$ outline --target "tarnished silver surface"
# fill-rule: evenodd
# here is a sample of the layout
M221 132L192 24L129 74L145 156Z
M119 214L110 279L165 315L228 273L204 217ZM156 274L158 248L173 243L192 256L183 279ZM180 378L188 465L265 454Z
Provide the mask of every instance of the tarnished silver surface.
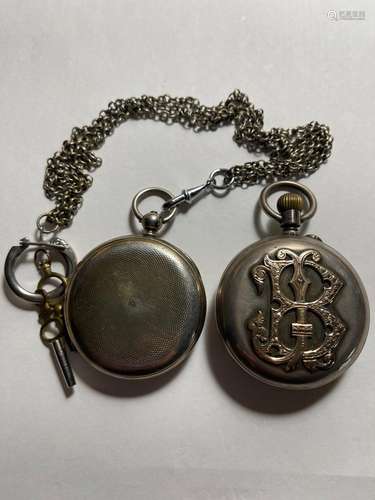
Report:
M354 361L362 349L367 335L369 320L369 308L365 290L355 270L339 253L315 236L299 236L298 232L301 222L313 216L317 207L315 195L305 186L293 181L280 181L264 187L260 197L260 205L268 215L279 221L284 231L283 236L267 238L248 247L232 260L223 275L217 295L217 314L218 324L229 352L244 370L252 374L257 378L272 385L290 389L303 389L319 387L332 381L344 372ZM289 190L277 202L277 212L271 208L268 199L271 192Z
M113 376L124 378L145 378L165 372L178 364L186 357L199 337L204 321L206 306L205 293L199 272L191 259L170 243L148 236L129 236L107 242L90 252L79 265L68 286L64 308L65 319L70 338L83 357L94 367Z
M361 281L354 269L339 253L321 241L305 236L283 235L262 240L246 248L229 264L221 280L217 298L217 316L219 328L229 351L242 368L259 379L272 385L293 389L314 388L328 383L343 373L356 359L363 347L368 332L369 312L367 298Z

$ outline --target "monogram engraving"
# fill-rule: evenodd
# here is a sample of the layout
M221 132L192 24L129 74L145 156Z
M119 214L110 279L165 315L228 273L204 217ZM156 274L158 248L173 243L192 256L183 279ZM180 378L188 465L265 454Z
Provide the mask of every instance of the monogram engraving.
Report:
M339 317L332 312L327 306L333 303L344 283L338 276L320 264L321 256L319 252L311 249L303 251L298 254L289 249L284 248L278 250L274 259L268 253L264 258L262 264L257 265L250 270L250 277L254 282L257 288L258 294L262 294L267 276L270 280L271 294L271 306L270 331L266 329L266 319L263 311L259 310L248 321L248 327L255 352L261 359L274 365L283 365L284 371L291 371L301 366L312 372L316 370L330 368L335 362L335 351L346 331L346 327ZM322 284L320 295L313 299L308 299L307 294L312 281L306 276L307 267L314 270L320 278ZM295 317L288 332L288 342L281 336L280 324L284 316L290 311L294 312ZM292 271L292 276L288 283L293 293L294 299L290 298L282 288L281 275L289 266ZM311 314L315 315L321 320L323 332L323 339L321 334L309 319Z

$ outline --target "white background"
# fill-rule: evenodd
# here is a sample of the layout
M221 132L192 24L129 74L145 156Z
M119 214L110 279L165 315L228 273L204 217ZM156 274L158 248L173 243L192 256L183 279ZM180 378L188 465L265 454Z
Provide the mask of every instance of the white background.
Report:
M0 500L109 499L229 499L375 499L375 344L373 327L361 357L340 381L322 390L292 394L261 385L242 372L226 354L215 327L213 304L218 281L229 260L243 248L260 237L254 225L254 210L261 187L237 190L223 200L208 196L172 225L165 238L189 253L201 270L209 305L205 329L191 357L180 370L158 380L138 383L116 381L96 374L73 355L78 385L73 396L65 397L47 349L39 341L37 314L10 301L4 284L1 300L0 371ZM364 280L371 305L375 299L374 224L374 47L374 4L369 1L252 1L162 0L0 1L1 201L1 260L21 236L33 237L36 216L50 207L41 189L46 159L56 151L75 125L88 124L111 99L149 94L193 95L209 106L225 98L236 86L249 95L251 100L265 111L265 126L296 126L314 120L329 124L335 139L331 160L305 182L318 196L319 210L309 227L351 260ZM131 231L128 216L132 196L142 188L157 184L177 193L204 180L212 169L246 161L251 157L231 141L232 128L202 135L148 121L124 124L102 149L103 168L94 174L94 184L71 228L61 234L73 245L80 259L99 242ZM327 10L365 10L365 21L334 21L327 19ZM30 289L34 287L31 270L20 270Z

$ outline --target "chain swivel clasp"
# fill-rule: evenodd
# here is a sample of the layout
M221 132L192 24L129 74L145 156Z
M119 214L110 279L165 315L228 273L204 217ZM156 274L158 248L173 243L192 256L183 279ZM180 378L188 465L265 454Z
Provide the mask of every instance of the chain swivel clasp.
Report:
M174 197L166 201L163 205L163 210L169 210L174 208L183 203L192 204L196 199L209 192L216 190L226 190L230 189L234 182L234 178L229 169L217 169L211 172L206 182L198 186L188 189L183 190L180 195ZM223 181L220 185L216 179L219 175L223 177Z
M132 206L133 213L138 220L142 224L144 234L153 235L161 229L162 225L172 220L176 214L178 206L184 203L191 204L201 196L207 193L217 191L228 191L234 183L234 177L230 169L217 169L211 172L205 183L192 188L183 190L180 195L174 196L165 189L156 187L146 188L137 193L133 199ZM139 206L142 201L151 196L158 196L165 200L163 204L161 212L153 211L144 214L140 211ZM221 176L223 179L220 185L216 178Z
M183 203L191 204L199 197L205 192L211 188L211 181L207 180L204 184L188 189L184 189L181 194L174 197L166 201L163 205L163 210L169 210L174 208L178 206Z

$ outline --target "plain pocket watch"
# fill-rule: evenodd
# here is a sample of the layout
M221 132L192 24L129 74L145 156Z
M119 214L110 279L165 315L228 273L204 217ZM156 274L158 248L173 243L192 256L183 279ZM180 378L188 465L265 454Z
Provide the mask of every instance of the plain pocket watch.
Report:
M95 248L76 266L76 260L72 251L63 240L56 239L48 243L35 243L24 239L10 250L5 265L6 278L13 292L21 298L40 304L41 338L53 350L67 386L72 387L75 381L66 350L66 344L76 351L96 369L114 377L129 379L153 377L171 369L184 360L195 344L202 330L206 309L206 300L204 288L199 271L190 257L173 245L155 236L162 226L173 218L176 212L176 206L161 212L152 211L144 215L140 212L139 203L148 196L158 196L167 201L173 200L173 196L164 188L148 188L135 195L132 206L134 214L142 224L144 234L120 237L106 242ZM14 272L17 261L24 251L36 245L35 262L42 275L35 293L28 292L16 280ZM55 250L62 256L66 269L66 276L53 272L51 256ZM47 291L47 282L57 280L52 291Z
M155 237L155 233L175 215L176 207L162 215L152 211L142 216L137 203L146 196L160 196L166 200L173 198L168 191L158 188L149 188L137 194L133 202L133 211L143 226L145 235L126 236L106 242L93 250L82 260L70 280L66 293L64 306L66 327L71 340L82 356L97 369L119 378L148 378L167 371L180 363L189 353L200 335L204 322L206 307L205 291L198 269L190 258L178 248L167 242Z
M192 259L181 250L165 240L156 237L157 233L174 218L179 205L191 202L205 193L229 188L230 183L220 184L217 179L226 173L219 169L212 172L205 183L184 191L175 197L166 189L154 187L145 189L136 194L132 203L132 212L143 228L143 234L119 237L106 242L93 249L77 266L75 254L65 241L59 238L53 238L49 241L32 242L25 238L10 249L5 264L5 277L15 295L40 307L41 339L53 352L67 388L75 386L75 379L68 357L68 349L75 350L94 368L111 376L127 379L142 379L157 376L174 368L186 358L196 343L203 327L206 310L205 291L200 274ZM41 275L35 292L30 292L20 285L15 276L15 269L20 258L27 250L34 250L34 261ZM142 214L139 205L146 197L160 197L164 202L161 210ZM65 275L53 271L53 262L58 256L65 266ZM44 226L42 214L37 223L40 231L46 233L52 230Z

